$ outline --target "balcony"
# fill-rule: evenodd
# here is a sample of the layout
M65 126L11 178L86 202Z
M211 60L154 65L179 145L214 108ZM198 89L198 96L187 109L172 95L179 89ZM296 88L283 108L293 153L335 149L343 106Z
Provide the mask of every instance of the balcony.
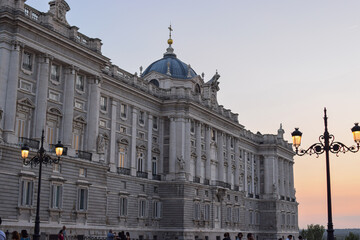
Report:
M209 179L204 179L204 185L210 185L210 183Z
M126 168L118 167L117 170L118 173L124 175L130 175L130 169Z
M233 190L235 191L239 191L239 186L235 185L234 186Z
M78 158L86 159L87 160L91 161L92 159L92 153L84 151L77 150L76 153Z
M248 193L248 197L251 198L255 197L254 196L254 194L252 193Z
M260 199L260 197L257 193L255 196L256 199Z
M285 200L285 197L284 196L280 196L280 200Z
M137 171L136 176L142 178L148 178L148 173L146 172Z
M198 183L200 183L200 177L198 177L194 176L193 181L193 182Z
M290 201L290 197L286 197L286 200L289 201Z
M19 137L19 143L20 145L24 145L26 144L29 148L38 149L39 149L40 141L33 139L23 137Z
M220 181L215 181L215 186L219 186L225 188L231 189L231 184Z
M156 180L161 181L161 175L155 174L153 174L152 177L153 180Z

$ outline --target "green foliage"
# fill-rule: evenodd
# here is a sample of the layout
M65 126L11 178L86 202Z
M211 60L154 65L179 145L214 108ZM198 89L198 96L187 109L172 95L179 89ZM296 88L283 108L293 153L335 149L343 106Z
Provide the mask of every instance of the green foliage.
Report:
M301 236L305 239L310 240L321 240L325 231L325 230L324 226L317 224L310 224L312 225L308 225L306 231L304 228L301 232Z
M359 240L359 235L357 234L355 234L351 232L345 237L345 240Z

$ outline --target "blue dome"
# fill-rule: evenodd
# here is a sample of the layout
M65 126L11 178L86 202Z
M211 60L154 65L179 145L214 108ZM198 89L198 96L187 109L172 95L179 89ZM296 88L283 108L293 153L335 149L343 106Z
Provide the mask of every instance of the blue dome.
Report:
M197 75L195 71L190 67L190 73L191 77L188 77L188 65L178 59L175 54L164 54L164 57L154 62L146 68L142 75L143 76L144 76L153 71L164 74L164 75L168 75L174 78L181 79L189 79L194 77ZM168 72L168 65L169 63L170 73L171 75L167 74Z

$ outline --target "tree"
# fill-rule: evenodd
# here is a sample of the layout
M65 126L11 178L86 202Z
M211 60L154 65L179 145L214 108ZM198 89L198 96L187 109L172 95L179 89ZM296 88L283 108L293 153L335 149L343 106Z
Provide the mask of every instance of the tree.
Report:
M308 240L321 240L325 231L325 230L324 226L317 224L310 224L312 225L308 225L306 231L305 229L301 231L301 235L304 236L302 237Z
M355 234L351 232L345 237L345 240L359 240L359 235L357 234Z

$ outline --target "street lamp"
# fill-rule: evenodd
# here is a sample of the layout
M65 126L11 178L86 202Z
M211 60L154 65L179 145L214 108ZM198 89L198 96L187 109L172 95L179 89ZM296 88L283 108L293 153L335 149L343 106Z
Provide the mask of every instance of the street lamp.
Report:
M324 108L324 121L325 129L324 134L319 137L319 142L312 145L307 149L299 149L301 141L302 134L297 127L293 133L292 131L293 144L295 151L297 155L302 156L306 154L312 155L313 154L317 154L317 156L325 152L326 156L326 165L327 187L327 195L328 213L328 217L327 240L334 240L334 233L332 219L331 191L330 180L329 152L336 154L338 157L338 153L340 152L344 153L349 151L354 153L359 151L360 145L360 127L357 122L351 130L353 134L354 140L357 146L352 146L348 147L344 144L340 142L335 142L335 137L328 132L327 121L326 108Z
M21 151L21 156L23 159L23 164L25 165L29 165L33 166L39 165L38 189L37 196L37 202L35 222L35 226L34 231L33 240L39 240L40 238L40 219L39 215L40 203L41 181L42 169L42 164L46 164L44 165L55 163L55 164L59 162L61 156L64 148L60 141L55 145L55 151L57 158L52 159L46 152L44 148L43 149L44 135L44 129L42 132L40 149L38 151L36 155L30 159L27 159L29 154L29 147L25 144L22 146Z

